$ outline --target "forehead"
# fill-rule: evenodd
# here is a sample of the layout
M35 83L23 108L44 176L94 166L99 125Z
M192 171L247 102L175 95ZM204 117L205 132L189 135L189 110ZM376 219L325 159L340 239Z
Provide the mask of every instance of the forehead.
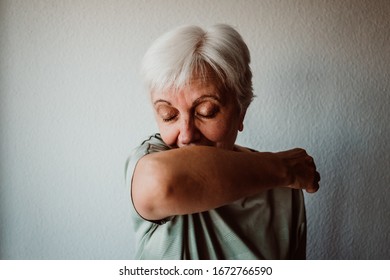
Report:
M164 88L163 90L155 90L151 91L151 95L152 101L159 99L167 100L168 101L183 97L187 99L195 99L204 95L215 96L222 101L226 100L225 91L224 91L220 81L217 77L213 75L207 76L193 76L186 84L182 86L177 88L173 86Z

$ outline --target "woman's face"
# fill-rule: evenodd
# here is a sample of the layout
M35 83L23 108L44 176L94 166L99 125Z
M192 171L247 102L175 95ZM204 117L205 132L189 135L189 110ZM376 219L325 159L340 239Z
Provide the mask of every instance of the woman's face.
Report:
M238 133L243 127L244 114L240 114L239 107L233 95L220 90L215 78L202 79L194 77L188 85L179 90L168 90L161 92L152 92L151 96L155 114L160 133L165 143L174 148L190 145L203 145L232 150Z

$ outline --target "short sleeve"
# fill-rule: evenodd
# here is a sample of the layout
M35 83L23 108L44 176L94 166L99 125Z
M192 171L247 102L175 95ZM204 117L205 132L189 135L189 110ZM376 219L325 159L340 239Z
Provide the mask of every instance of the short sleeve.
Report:
M132 180L135 168L139 160L144 156L148 154L163 151L169 150L171 148L164 143L160 135L161 134L154 134L146 140L139 146L132 151L126 162L125 169L125 183L126 188L129 188L130 194L130 198L131 196ZM135 208L131 198L131 210L133 218L137 219L141 219L145 221L138 213ZM165 219L161 221L149 221L159 224L165 223Z

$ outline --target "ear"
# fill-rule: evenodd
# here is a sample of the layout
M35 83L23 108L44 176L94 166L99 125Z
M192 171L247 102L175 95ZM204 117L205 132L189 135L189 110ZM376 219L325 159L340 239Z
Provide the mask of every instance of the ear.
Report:
M242 132L244 128L244 126L243 122L240 122L239 126L238 131Z
M240 113L239 125L238 129L241 133L242 132L244 128L244 124L243 124L246 113L246 109L244 110L242 110L244 111Z

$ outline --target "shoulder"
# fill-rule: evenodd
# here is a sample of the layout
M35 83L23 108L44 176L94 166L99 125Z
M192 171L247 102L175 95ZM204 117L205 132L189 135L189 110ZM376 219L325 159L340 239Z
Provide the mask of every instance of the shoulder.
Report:
M129 157L130 160L135 158L138 159L145 155L157 152L163 151L170 150L170 147L166 144L164 142L161 137L162 136L158 133L157 133L150 136L145 140L137 147L133 150Z
M127 159L125 167L125 173L126 181L128 184L133 175L134 170L136 165L140 159L146 155L157 152L163 151L170 150L170 147L162 141L161 134L157 133L148 137L146 140L142 141L140 145L133 149Z
M150 136L145 140L141 143L141 145L136 148L136 150L140 150L147 154L162 151L168 150L171 148L166 144L165 144L161 137L162 136L158 133L157 133Z
M238 145L234 145L234 151L241 152L246 152L248 153L253 152L257 152L256 150L246 147L245 147Z

